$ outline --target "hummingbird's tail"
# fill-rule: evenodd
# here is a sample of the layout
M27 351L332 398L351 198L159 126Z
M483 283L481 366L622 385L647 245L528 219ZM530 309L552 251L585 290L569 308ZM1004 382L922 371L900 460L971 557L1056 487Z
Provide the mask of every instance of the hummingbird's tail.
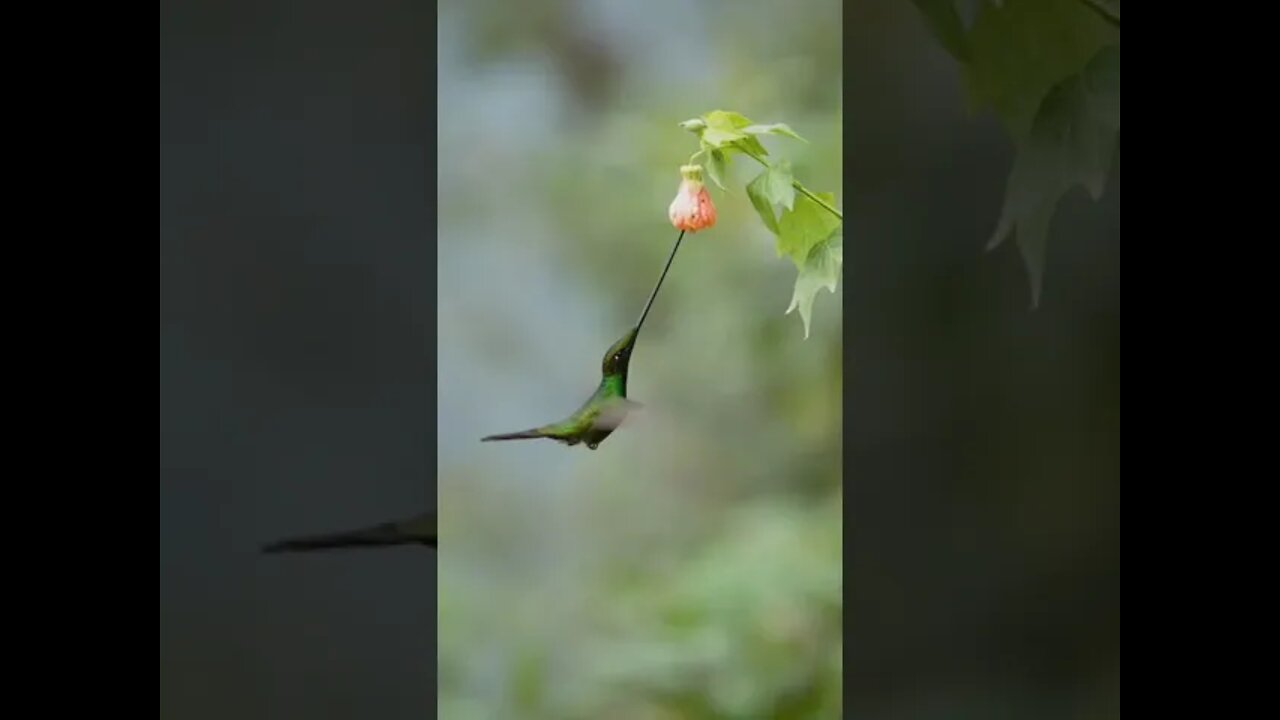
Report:
M545 438L550 436L546 430L542 428L534 428L527 430L518 432L490 435L482 438L481 442L496 441L501 441L523 439L528 439Z
M267 545L262 548L263 553L295 552L360 547L390 546L417 543L422 542L419 538L406 534L394 523L385 523L375 526L344 532L288 538Z

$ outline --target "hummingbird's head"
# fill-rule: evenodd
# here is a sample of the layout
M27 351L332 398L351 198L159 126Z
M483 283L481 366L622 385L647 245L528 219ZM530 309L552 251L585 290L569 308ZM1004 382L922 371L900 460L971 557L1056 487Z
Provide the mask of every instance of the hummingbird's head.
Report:
M626 373L631 355L638 333L638 327L633 327L628 333L612 345L604 357L602 364L602 373L607 376Z

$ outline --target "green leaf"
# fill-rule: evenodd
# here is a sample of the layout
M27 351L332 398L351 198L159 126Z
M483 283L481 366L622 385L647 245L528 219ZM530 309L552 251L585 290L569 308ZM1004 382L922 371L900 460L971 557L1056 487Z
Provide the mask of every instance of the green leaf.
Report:
M784 211L778 222L779 230L776 248L779 256L787 254L800 269L804 267L812 249L820 243L828 239L841 225L841 221L824 208L806 196L801 195L794 198L794 209ZM819 193L818 197L829 204L835 206L834 196L830 193Z
M706 114L702 117L684 121L679 125L699 135L704 147L742 152L760 157L766 156L769 152L754 135L747 132L747 128L765 128L773 126L754 126L751 120L740 114L732 111L717 110Z
M773 205L766 188L770 172L766 170L760 174L749 183L746 188L749 199L767 228L775 235L779 235L779 226L773 210Z
M706 127L701 136L703 140L713 147L718 148L736 141L746 139L750 137L741 130L751 125L751 121L738 113L729 111L718 110L705 114L702 119L705 123Z
M793 210L796 194L793 186L794 178L792 174L790 160L781 160L776 163L765 172L765 186L766 196L772 203L779 204L789 210Z
M971 101L995 109L1017 143L1026 139L1037 110L1051 88L1080 71L1102 47L1119 43L1119 31L1081 0L1005 0L1000 7L984 4L967 37L968 53L965 74Z
M733 111L715 110L703 116L704 121L707 123L708 127L720 127L736 129L741 129L753 125L752 121L739 113Z
M955 0L913 0L917 8L942 46L957 60L964 62L968 60L968 44L964 25L955 5Z
M1013 232L1028 269L1034 308L1039 302L1048 236L1057 202L1075 185L1082 184L1096 201L1101 196L1117 142L1120 125L1120 51L1118 47L1107 47L1099 51L1081 73L1057 85L1047 96L1036 114L1027 139L1021 146L1008 181L1002 214L996 230L988 244L988 250L997 247Z
M794 189L790 161L782 160L761 173L746 187L748 196L766 226L776 235L781 233L774 211L774 205L781 205L788 210L793 210L796 196Z
M708 175L716 185L722 189L727 189L724 180L728 172L729 159L725 151L720 149L711 149L709 152L708 161L704 166Z
M729 150L736 150L740 152L744 150L749 151L746 153L761 157L768 155L768 151L760 142L756 137L747 135L728 146Z
M751 125L742 129L743 132L752 135L769 134L786 136L804 142L809 142L794 131L785 123L774 123L763 125Z
M715 148L730 147L736 142L746 143L748 148L760 153L765 153L765 149L752 137L744 132L743 128L750 126L751 121L738 113L718 110L699 118L692 118L678 124L683 128L698 135L705 147Z
M842 243L834 236L813 247L799 270L791 302L785 314L798 309L805 329L805 339L809 338L813 303L818 292L822 288L835 293L842 266Z
M740 131L732 128L727 128L713 127L709 126L702 134L702 139L713 147L718 148L738 140L746 138L746 135Z

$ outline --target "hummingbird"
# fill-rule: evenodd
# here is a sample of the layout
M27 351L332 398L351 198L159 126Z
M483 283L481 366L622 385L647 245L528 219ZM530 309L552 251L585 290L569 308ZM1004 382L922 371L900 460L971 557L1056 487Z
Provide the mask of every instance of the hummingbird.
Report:
M602 378L596 390L578 409L565 419L545 425L518 432L490 435L482 438L482 442L524 439L548 438L572 447L582 442L593 451L617 428L628 413L642 405L626 398L629 363L638 334L675 257L686 232L682 231L675 242L664 268L646 303L639 319L633 327L609 348L602 361Z
M437 515L433 512L428 512L404 520L389 522L348 531L288 538L266 545L261 549L265 553L293 552L364 547L392 546L418 544L437 549Z

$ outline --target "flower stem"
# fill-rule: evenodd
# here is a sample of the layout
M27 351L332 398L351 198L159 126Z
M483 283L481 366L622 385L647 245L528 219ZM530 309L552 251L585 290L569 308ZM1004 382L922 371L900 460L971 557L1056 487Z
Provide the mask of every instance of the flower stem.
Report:
M843 222L843 216L841 212L830 205L825 201L809 190L801 183L793 178L792 183L793 188L809 198L832 214ZM740 145L735 144L735 148L752 158L762 165L766 168L772 167L768 162L754 153Z

